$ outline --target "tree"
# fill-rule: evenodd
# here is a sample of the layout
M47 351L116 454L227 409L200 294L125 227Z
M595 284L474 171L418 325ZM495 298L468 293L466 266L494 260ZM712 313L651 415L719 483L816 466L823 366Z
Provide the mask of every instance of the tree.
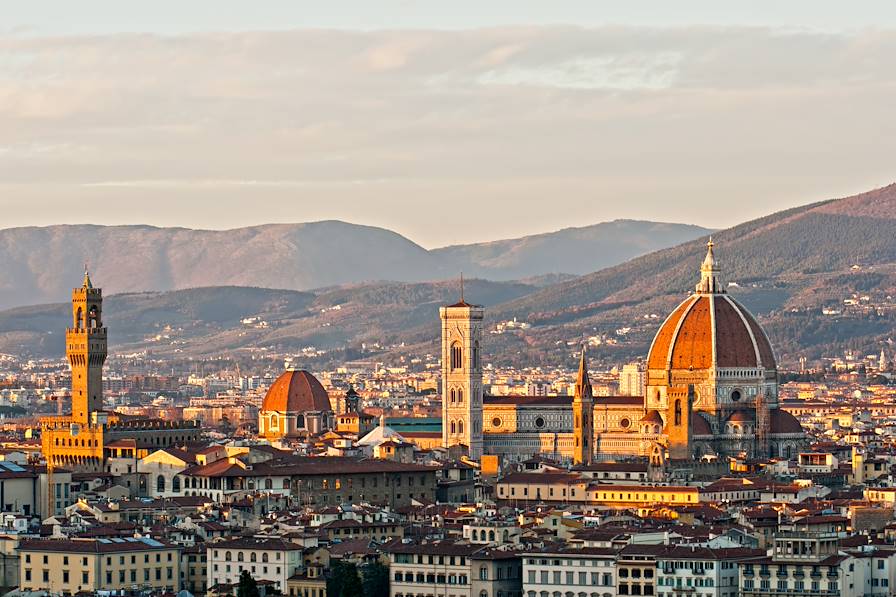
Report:
M378 561L364 566L363 575L363 597L388 597L390 584L389 581L389 568Z
M327 581L327 593L328 597L364 597L362 583L356 565L350 562L346 562L339 560L331 568L329 577Z
M260 597L258 587L256 582L248 570L243 570L240 575L239 584L237 592L237 597Z

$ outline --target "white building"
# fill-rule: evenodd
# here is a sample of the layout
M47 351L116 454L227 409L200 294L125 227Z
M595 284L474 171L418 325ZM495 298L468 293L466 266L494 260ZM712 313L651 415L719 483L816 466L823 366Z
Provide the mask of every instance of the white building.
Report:
M287 580L303 568L302 545L277 539L264 539L240 538L209 543L207 547L207 565L208 587L226 583L238 583L242 570L248 570L255 580L268 580L276 583L279 590L284 594L288 591Z
M446 597L519 597L522 571L519 553L475 544L440 541L426 544L402 543L387 548L386 553L390 561L390 597L423 597L439 595Z
M569 547L561 549L555 549L524 554L523 561L523 597L552 597L570 594L589 597L616 597L616 574L615 561L618 550L607 548Z
M737 597L739 586L738 563L765 557L765 550L758 550L743 548L714 549L706 547L679 545L666 547L662 552L656 555L657 575L656 584L657 597L676 597L682 594L686 594L692 597Z
M838 551L839 535L835 533L786 532L775 535L772 555L760 559L742 563L739 568L740 574L740 597L801 597L807 594L847 597L861 597L870 593L871 581L866 582L870 566L849 554ZM866 583L870 591L865 591Z
M619 394L627 396L644 396L646 385L646 371L643 363L635 362L624 365L619 376Z

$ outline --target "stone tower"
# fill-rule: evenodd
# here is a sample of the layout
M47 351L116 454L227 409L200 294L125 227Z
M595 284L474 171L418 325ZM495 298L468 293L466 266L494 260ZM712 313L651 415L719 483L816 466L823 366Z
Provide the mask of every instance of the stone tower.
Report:
M72 374L72 420L86 426L91 420L92 413L103 410L102 369L107 356L107 331L102 322L102 290L93 287L86 268L82 287L73 289L72 294L72 327L66 330L66 352Z
M588 375L585 354L585 349L583 346L575 390L573 405L574 431L574 449L573 460L576 465L590 465L593 460L593 440L594 436L593 417L593 398L592 389Z
M442 445L447 448L458 445L466 446L470 458L478 460L483 453L481 336L484 311L482 307L465 302L462 295L460 302L439 309L442 326Z
M692 437L691 414L694 398L694 386L690 385L686 387L675 387L669 389L669 406L666 421L666 428L665 432L668 440L668 452L670 460L688 460L692 457L691 449Z

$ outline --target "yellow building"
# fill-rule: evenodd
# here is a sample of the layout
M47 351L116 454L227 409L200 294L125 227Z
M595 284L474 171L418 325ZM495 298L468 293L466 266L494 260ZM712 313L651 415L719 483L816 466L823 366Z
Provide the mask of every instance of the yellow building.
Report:
M539 473L513 472L499 479L496 488L496 496L499 502L512 504L532 502L566 504L573 503L605 506L610 507L630 507L662 504L669 505L681 505L696 504L700 502L699 488L684 486L626 485L599 484L576 473Z
M77 539L55 540L23 539L18 546L20 588L24 591L47 591L57 594L72 594L83 591L89 592L131 589L136 586L141 588L174 591L180 589L180 548L149 538L116 538L112 539Z
M343 414L337 415L335 421L335 431L339 434L346 434L353 435L359 438L363 437L377 426L377 419L372 415L362 412L349 412Z
M204 593L207 588L207 553L204 545L200 543L192 546L183 548L181 556L182 583L182 587L195 595Z
M102 370L107 354L107 328L103 325L102 290L94 287L86 270L82 286L72 290L72 326L66 330L66 353L72 374L72 411L69 415L44 417L40 418L42 451L48 465L79 471L107 471L109 458L138 458L157 448L188 443L199 439L200 427L192 422L177 422L142 419L125 419L116 413L103 410ZM121 439L133 439L133 448L112 450L109 445Z
M313 564L306 567L305 571L289 578L287 583L289 597L327 597L326 582L323 566L317 564Z

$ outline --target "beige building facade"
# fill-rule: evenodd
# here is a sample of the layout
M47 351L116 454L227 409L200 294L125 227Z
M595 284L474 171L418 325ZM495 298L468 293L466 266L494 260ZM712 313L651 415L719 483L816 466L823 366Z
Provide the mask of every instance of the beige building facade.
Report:
M175 591L180 588L180 547L147 538L110 539L22 540L18 547L20 588L26 591L47 591L57 594L73 594L84 591L90 592L132 589L136 588Z

